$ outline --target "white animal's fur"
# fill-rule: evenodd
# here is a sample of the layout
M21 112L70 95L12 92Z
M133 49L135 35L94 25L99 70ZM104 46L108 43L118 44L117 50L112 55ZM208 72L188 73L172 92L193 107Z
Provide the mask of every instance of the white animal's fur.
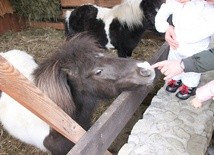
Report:
M43 142L45 138L49 133L50 127L43 121L24 107L9 96L3 92L2 91L2 95L0 98L0 121L5 129L13 136L18 139L25 143L30 144L37 147L44 151L47 151L43 144ZM17 50L12 50L5 53L0 53L0 55L4 57L6 59L14 66L27 78L32 81L33 80L32 73L38 65L37 65L32 56L23 51Z
M70 10L67 10L65 13L65 20L68 21L69 21L69 19L70 15L73 10L74 9Z
M142 25L142 20L144 16L143 11L140 7L140 4L142 0L125 0L120 4L113 7L110 13L111 14L118 19L121 23L121 24L126 23L131 30L133 27L133 25Z
M65 19L67 22L67 27L69 27L69 21L68 23L71 12L75 9L70 9L72 10L67 10L65 13Z
M94 5L98 10L97 19L103 19L108 15L111 10L110 8L101 7L96 5Z

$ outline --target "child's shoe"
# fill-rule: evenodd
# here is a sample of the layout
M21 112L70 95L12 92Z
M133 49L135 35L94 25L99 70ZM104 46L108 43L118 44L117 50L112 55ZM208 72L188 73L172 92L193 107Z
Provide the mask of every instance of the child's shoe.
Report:
M173 93L177 91L178 88L182 85L182 81L181 80L175 81L177 80L170 80L167 84L166 91Z
M187 99L191 96L194 96L196 93L196 87L189 87L183 84L180 88L180 91L176 94L176 98L177 97L182 100L186 100Z

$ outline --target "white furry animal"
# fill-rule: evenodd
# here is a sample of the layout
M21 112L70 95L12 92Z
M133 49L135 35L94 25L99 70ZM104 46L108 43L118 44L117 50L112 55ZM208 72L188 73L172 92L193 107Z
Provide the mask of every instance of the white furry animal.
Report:
M44 151L47 151L43 144L44 139L49 133L50 128L47 124L24 107L9 96L6 93L2 92L0 99L0 121L5 129L14 137L17 138L23 142L30 144L37 147ZM18 70L27 78L32 81L33 80L32 73L37 67L38 66L36 62L34 61L33 57L26 53L26 52L18 50L11 50L5 53L0 53L0 55L4 57L6 59Z

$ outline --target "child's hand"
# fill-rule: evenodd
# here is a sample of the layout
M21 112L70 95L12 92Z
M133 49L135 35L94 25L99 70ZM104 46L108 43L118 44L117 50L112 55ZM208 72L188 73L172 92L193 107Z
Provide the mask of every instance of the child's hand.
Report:
M205 0L208 2L206 3L213 4L214 4L214 0Z
M194 98L194 99L190 101L192 105L196 108L198 108L202 107L202 103L198 98Z

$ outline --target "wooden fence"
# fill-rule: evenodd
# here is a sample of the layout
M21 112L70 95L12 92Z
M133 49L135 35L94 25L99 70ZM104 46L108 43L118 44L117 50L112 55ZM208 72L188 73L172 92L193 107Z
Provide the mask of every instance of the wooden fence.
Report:
M148 94L151 88L145 86L138 90L129 92L124 92L117 97L108 109L107 109L87 132L65 113L58 107L45 95L32 83L29 81L22 75L10 64L4 58L0 56L0 90L5 92L24 106L47 123L53 128L59 132L70 140L76 144L70 151L67 155L88 155L89 153L93 155L99 155L104 154L108 155L112 153L106 151L111 144L132 116L144 99ZM150 63L154 63L166 59L168 54L169 48L168 44L164 43L150 62ZM159 71L156 71L156 80L159 79L160 73ZM51 115L51 113L56 113L56 115Z

